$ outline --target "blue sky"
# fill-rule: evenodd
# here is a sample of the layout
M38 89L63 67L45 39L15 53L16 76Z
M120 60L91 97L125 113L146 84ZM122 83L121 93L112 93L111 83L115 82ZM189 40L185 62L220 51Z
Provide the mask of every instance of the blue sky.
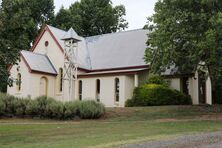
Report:
M126 19L129 23L129 27L128 30L136 29L141 28L145 25L147 20L146 18L154 13L154 7L157 0L112 0L113 4L116 5L123 4L126 8ZM62 5L66 8L67 8L73 3L78 0L54 0L55 6L56 7L55 12L58 12Z

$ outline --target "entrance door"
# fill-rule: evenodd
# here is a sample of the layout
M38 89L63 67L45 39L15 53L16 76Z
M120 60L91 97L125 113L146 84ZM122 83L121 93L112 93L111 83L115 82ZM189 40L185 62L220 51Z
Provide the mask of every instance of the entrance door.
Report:
M199 72L199 104L206 104L206 81L204 72Z
M40 80L40 96L47 96L48 88L48 81L46 77L42 77Z

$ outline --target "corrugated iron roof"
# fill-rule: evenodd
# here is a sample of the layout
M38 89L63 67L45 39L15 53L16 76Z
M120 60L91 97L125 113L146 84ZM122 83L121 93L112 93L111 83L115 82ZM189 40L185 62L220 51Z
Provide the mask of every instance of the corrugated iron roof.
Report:
M31 71L38 72L42 72L48 74L57 75L57 72L51 62L49 58L45 55L37 53L27 51L23 50L22 52L21 50L21 54L25 61L28 65Z
M91 61L91 65L92 69L104 69L111 68L126 67L135 66L146 65L143 58L144 58L145 51L146 47L147 47L146 42L148 38L147 36L148 30L144 30L140 29L142 30L135 30L108 34L95 36L86 38L87 46L88 48Z
M146 65L143 58L144 58L145 50L147 46L146 44L147 38L148 30L138 29L139 30L125 31L116 33L112 33L83 38L84 37L80 37L81 42L79 42L78 59L78 63L80 67L92 70L97 69L104 69L111 68L128 67L135 66ZM47 25L52 32L63 48L65 47L62 39L67 32L57 28Z

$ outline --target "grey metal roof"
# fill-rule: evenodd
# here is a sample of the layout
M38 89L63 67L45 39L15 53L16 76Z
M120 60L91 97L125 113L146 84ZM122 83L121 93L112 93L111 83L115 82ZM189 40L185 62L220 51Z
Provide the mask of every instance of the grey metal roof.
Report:
M23 50L22 52L21 50L21 53L26 62L31 70L31 71L47 73L47 74L51 74L56 75L57 73L54 67L49 59L46 55L41 54L27 51Z
M146 46L147 48L146 42L148 38L147 36L148 32L147 30L141 30L143 29L139 30L127 31L124 32L114 33L96 36L86 38L88 48L91 61L91 65L92 69L102 69L113 68L124 67L137 66L146 65L143 58L144 57Z
M144 57L145 50L147 46L146 44L148 31L141 29L137 29L139 30L126 31L95 36L83 38L84 37L79 37L81 41L78 44L79 49L78 52L78 63L80 67L92 70L97 69L107 69L111 68L130 67L135 66L148 65L144 61L143 57ZM63 38L67 32L54 27L47 25L56 38L61 46L61 47L65 48Z
M80 37L78 35L73 29L74 28L70 28L63 38L62 39L62 40L66 40L73 39L77 41L80 41Z
M91 69L90 64L90 60L88 50L86 44L86 42L84 38L79 36L79 40L80 40L82 41L78 42L78 48L79 46L78 55L78 63L79 67L87 69ZM53 27L49 25L47 25L50 30L53 34L59 43L62 48L64 49L65 47L64 41L62 40L66 34L67 32L63 30Z
M81 76L85 76L90 75L88 76L92 75L103 74L108 74L112 73L113 74L118 73L133 72L138 72L150 69L148 68L135 68L137 69L132 69L118 70L103 71L96 72L84 73L78 75Z

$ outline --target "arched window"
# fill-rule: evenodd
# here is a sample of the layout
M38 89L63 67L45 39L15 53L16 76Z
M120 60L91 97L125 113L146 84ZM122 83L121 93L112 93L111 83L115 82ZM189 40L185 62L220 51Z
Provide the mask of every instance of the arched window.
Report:
M41 77L40 80L40 84L39 88L40 92L40 96L48 96L48 79L45 77Z
M62 92L63 88L63 69L61 67L59 70L59 91Z
M96 81L96 98L99 103L100 100L100 80L98 78Z
M17 75L17 80L16 84L17 86L17 90L20 91L21 89L21 74L19 72Z
M120 83L119 78L115 78L115 102L119 102L119 98L120 88Z
M82 100L82 80L80 80L79 83L79 100Z

